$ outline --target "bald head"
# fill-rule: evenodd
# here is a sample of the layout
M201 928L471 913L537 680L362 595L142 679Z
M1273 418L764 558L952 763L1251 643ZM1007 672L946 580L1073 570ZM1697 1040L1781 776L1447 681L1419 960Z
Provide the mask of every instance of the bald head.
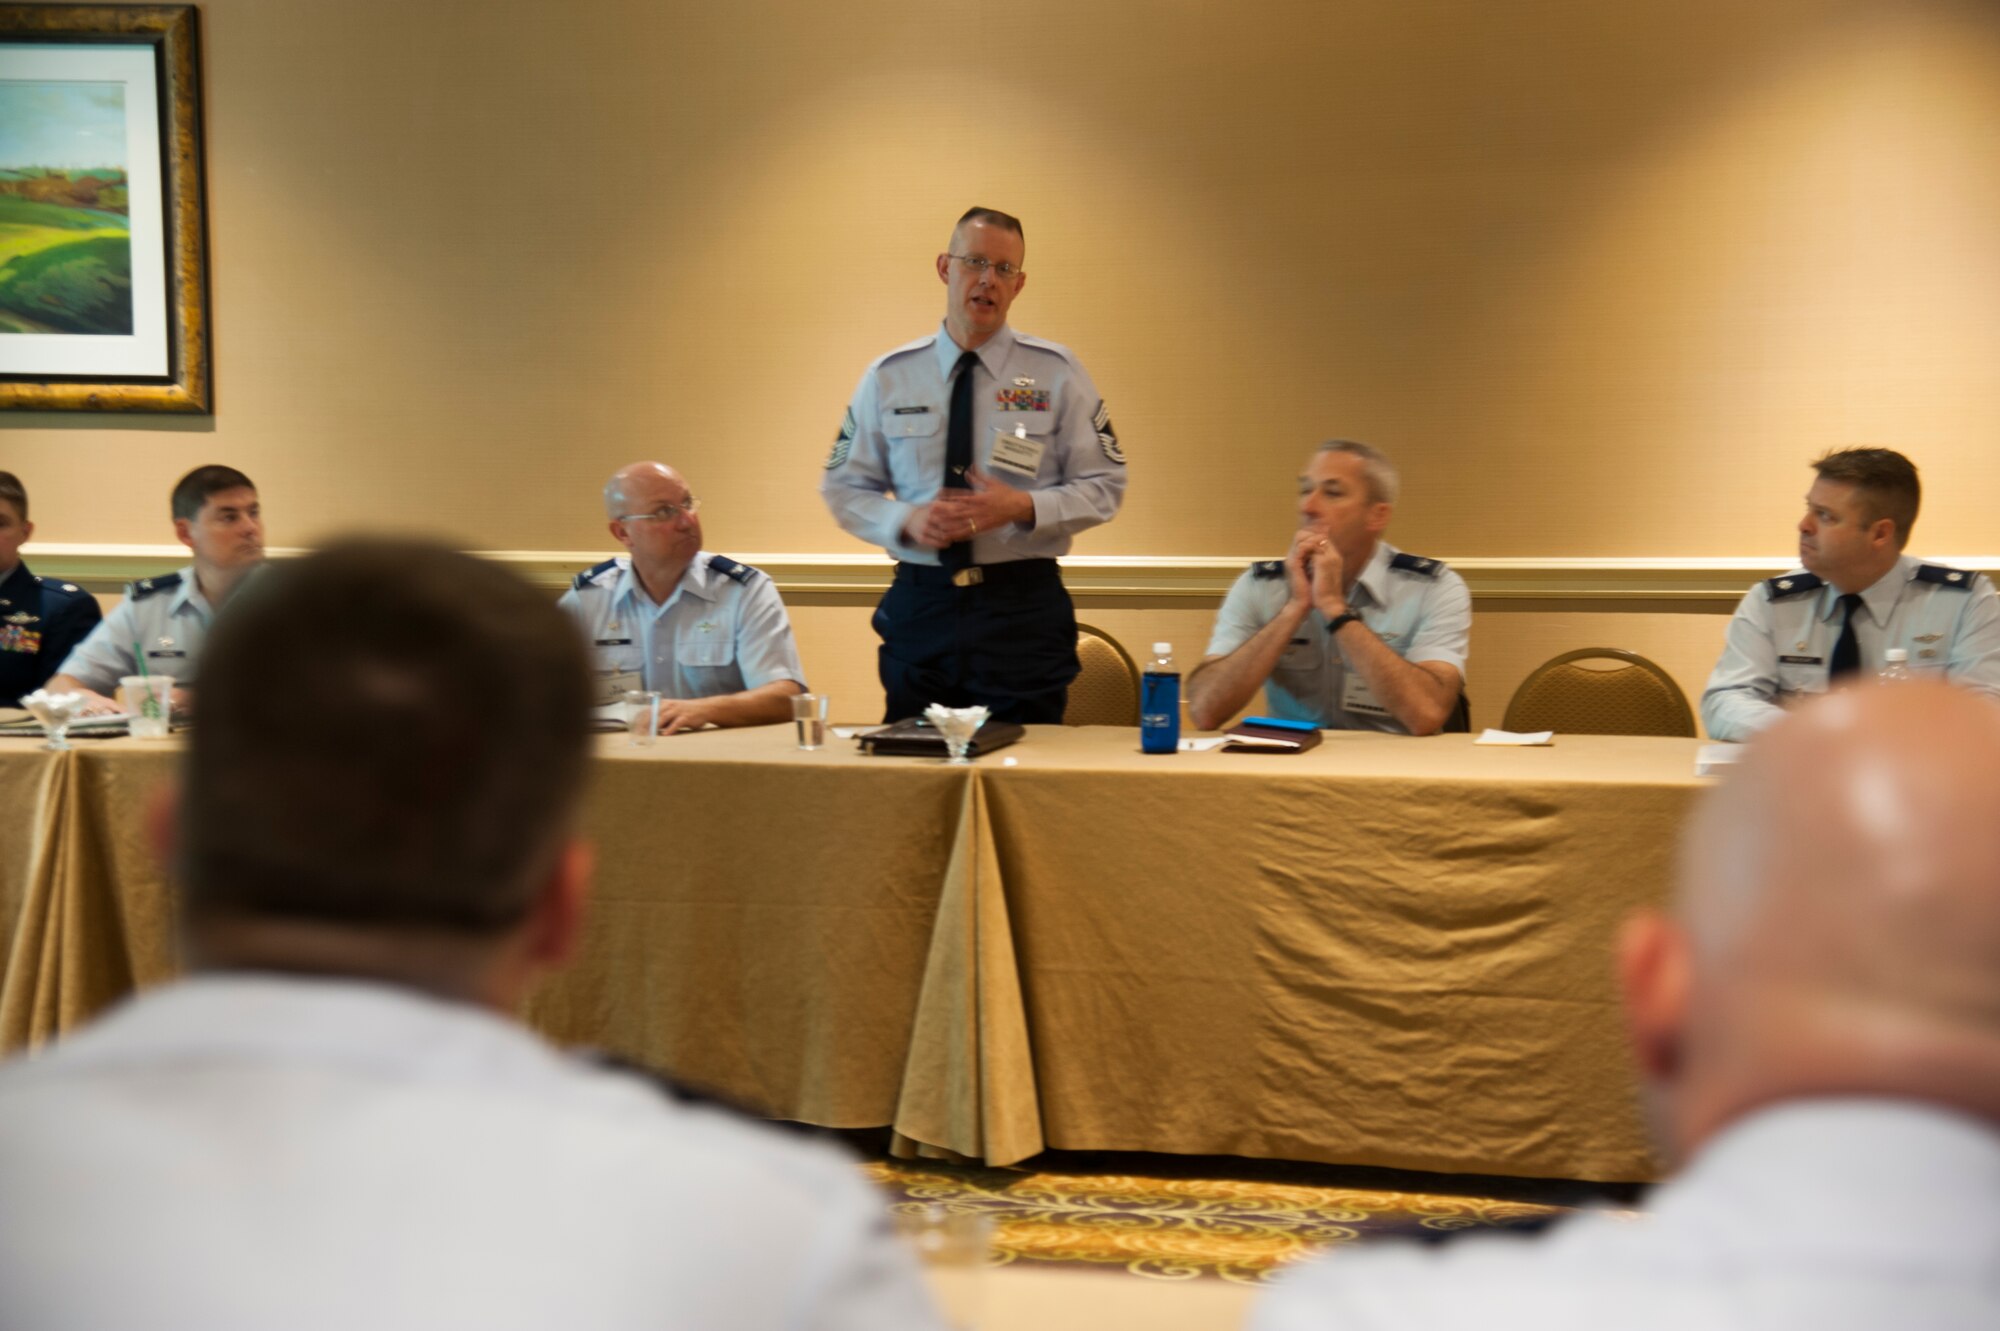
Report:
M1670 1091L1683 1149L1757 1105L1798 1096L1856 1094L1923 1098L2000 1122L2000 704L1940 682L1841 691L1809 705L1759 737L1726 782L1707 796L1685 842L1679 912L1685 929L1685 1001Z
M603 491L607 517L616 520L632 512L647 511L646 500L666 489L683 491L687 488L683 479L675 469L660 462L646 461L632 463L620 469L606 483Z

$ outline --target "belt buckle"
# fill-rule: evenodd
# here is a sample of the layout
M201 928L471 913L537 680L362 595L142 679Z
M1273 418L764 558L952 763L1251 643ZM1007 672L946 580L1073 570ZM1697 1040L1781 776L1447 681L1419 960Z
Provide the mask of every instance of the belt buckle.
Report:
M976 566L970 566L954 571L951 576L951 581L954 586L962 588L979 585L984 581L984 571L982 567Z

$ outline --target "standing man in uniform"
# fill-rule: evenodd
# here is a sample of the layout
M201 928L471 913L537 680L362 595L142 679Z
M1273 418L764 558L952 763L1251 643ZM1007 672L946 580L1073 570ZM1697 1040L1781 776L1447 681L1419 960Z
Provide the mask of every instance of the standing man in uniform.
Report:
M921 714L928 704L988 705L996 719L1025 723L1060 723L1069 684L1078 672L1074 611L1056 565L1078 532L1112 519L1123 498L1126 462L1104 404L1087 373L1066 347L1014 331L1006 320L1025 282L1023 229L1016 217L975 207L961 217L935 270L949 293L942 328L879 358L865 370L828 459L820 491L839 525L897 559L895 576L874 617L888 721Z
M638 462L617 471L603 489L610 533L630 552L578 573L559 604L588 636L600 703L616 702L625 690L660 691L660 731L666 735L705 726L742 726L782 722L791 719L790 697L804 691L804 678L785 609L769 576L756 569L702 549L700 504L677 471L659 462Z
M143 673L174 677L176 707L188 705L201 651L214 619L248 574L261 565L265 555L261 508L255 485L240 470L209 464L187 473L172 490L171 509L176 538L193 552L194 561L176 572L128 584L124 599L65 660L49 689L82 691L92 699L88 714L119 711L115 696L121 677Z
M46 581L32 574L19 555L20 547L33 537L34 526L28 519L29 503L25 488L13 473L0 470L0 706L14 707L21 696L36 691L103 617L95 597L70 583Z
M1758 583L1744 596L1728 628L1725 648L1700 700L1703 725L1714 740L1742 741L1780 718L1785 705L1849 680L1873 676L1890 648L1904 648L1912 676L1940 676L2000 699L2000 600L1986 575L1923 561L1903 553L1920 506L1918 469L1900 453L1876 447L1831 452L1812 464L1817 474L1798 528L1801 569Z
M1191 718L1198 729L1216 729L1247 705L1263 685L1270 714L1333 729L1367 729L1419 735L1435 734L1459 717L1471 617L1469 592L1461 577L1437 560L1400 552L1383 539L1399 494L1399 476L1385 455L1367 444L1333 440L1318 448L1300 479L1300 526L1285 559L1259 562L1242 574L1224 599L1206 656L1188 680Z

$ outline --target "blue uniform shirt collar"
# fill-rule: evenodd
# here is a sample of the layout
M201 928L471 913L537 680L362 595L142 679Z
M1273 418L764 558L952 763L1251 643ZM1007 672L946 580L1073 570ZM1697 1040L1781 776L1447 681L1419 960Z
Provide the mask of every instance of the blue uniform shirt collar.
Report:
M1365 599L1349 596L1350 602L1360 605L1380 607L1387 604L1387 599L1382 590L1385 585L1391 560L1398 551L1385 541L1378 539L1373 553L1355 584L1355 592L1362 593Z
M1010 325L1003 325L1000 330L973 352L987 371L998 379L1015 345L1016 336ZM947 327L942 322L934 344L934 352L939 365L941 379L948 383L954 368L964 352L953 339Z
M1864 609L1871 620L1878 625L1885 625L1900 596L1923 562L1915 556L1903 555L1882 577L1861 593ZM1841 592L1830 582L1822 590L1822 598L1817 617L1825 622L1838 618Z
M637 618L640 614L653 615L662 614L686 593L712 603L717 600L717 581L721 576L709 566L710 553L699 549L666 601L656 605L646 593L632 567L629 555L619 557L620 576L614 592L613 604L621 608L627 618Z
M169 615L177 615L190 606L196 609L205 620L212 618L212 608L199 589L195 566L191 564L180 570L180 582L173 592L168 605Z

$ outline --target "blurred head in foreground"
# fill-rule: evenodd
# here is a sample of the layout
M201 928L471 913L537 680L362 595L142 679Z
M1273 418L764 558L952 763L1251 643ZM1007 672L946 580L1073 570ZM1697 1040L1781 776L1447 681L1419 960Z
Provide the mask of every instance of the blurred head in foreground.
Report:
M1781 1101L1825 1097L1886 1097L1922 1101L2000 1124L2000 705L1940 682L1843 691L1806 706L1759 737L1724 783L1705 797L1684 844L1677 917L1648 913L1629 922L1621 947L1621 964L1634 1045L1653 1092L1665 1146L1683 1160L1736 1119Z
M188 947L196 968L298 971L376 978L509 1008L537 970L565 960L576 938L589 861L571 829L587 756L588 675L578 639L549 599L494 565L438 547L402 541L356 540L266 570L218 625L205 654L202 722L191 736L172 847L184 895Z

